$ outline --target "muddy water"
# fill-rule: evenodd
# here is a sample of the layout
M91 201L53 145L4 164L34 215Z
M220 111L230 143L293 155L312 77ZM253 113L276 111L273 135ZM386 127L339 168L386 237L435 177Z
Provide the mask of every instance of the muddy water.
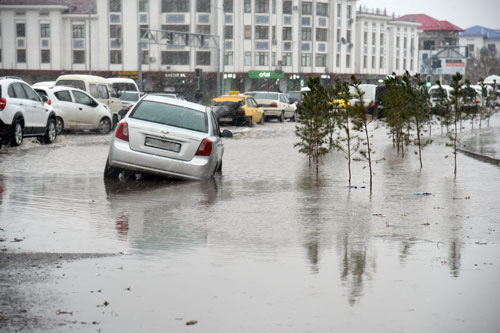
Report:
M420 169L414 149L410 149L404 160L397 156L383 128L375 129L374 146L376 160L373 195L369 196L367 164L357 161L353 167L353 188L348 188L346 159L337 151L327 156L317 175L293 146L296 141L293 123L268 123L249 129L235 129L234 139L226 140L223 174L208 182L186 182L151 179L104 182L102 176L110 136L64 135L49 147L28 142L19 148L0 151L0 227L7 242L0 244L10 251L97 253L123 253L116 257L67 263L54 272L55 282L33 286L33 297L42 297L37 290L45 290L57 300L36 311L50 318L60 309L72 312L56 330L155 331L256 332L400 331L431 332L456 331L496 331L500 324L497 308L500 304L500 209L499 200L500 168L458 154L458 177L453 176L453 152L444 146L445 138L435 137L435 144L424 149L424 169ZM188 320L197 320L197 325L185 326Z

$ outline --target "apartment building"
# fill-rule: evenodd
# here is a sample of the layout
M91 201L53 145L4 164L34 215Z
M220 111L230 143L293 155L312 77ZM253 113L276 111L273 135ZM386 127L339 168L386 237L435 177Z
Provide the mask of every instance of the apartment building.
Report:
M320 76L327 84L335 77L348 77L353 74L384 76L394 71L401 72L407 67L413 69L410 44L418 43L418 38L413 36L412 24L402 22L398 24L385 15L374 15L356 11L356 0L98 0L3 0L0 4L0 66L5 74L22 76L32 82L53 79L62 73L78 72L97 74L105 77L116 76L142 77L143 90L181 90L193 91L199 88L213 95L218 85L221 91L260 89L294 90L304 85L308 76ZM371 38L375 32L375 39L366 45L365 32ZM398 43L402 44L398 55L397 47Z

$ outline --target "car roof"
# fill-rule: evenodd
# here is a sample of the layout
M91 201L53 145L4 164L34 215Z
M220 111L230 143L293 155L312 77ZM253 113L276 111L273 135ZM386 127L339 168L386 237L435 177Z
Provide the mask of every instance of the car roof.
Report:
M203 112L207 113L207 109L208 108L203 105L186 101L184 100L171 98L171 97L164 96L151 94L152 95L146 95L142 100L157 102L175 105L188 108L197 110Z

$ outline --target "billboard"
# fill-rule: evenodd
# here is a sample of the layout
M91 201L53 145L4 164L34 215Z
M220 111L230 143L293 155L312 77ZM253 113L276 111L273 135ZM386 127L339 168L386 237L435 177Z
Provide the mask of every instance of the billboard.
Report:
M423 74L434 75L453 75L458 72L463 75L465 75L465 64L466 58L461 54L457 52L447 52L431 50L423 50L419 52L419 73Z

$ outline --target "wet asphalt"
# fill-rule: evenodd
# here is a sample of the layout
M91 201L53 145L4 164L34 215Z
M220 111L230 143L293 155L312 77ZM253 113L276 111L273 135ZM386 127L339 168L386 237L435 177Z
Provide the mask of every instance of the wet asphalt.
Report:
M294 123L273 122L248 128L234 128L234 138L225 140L224 172L208 182L191 182L142 177L119 181L104 181L102 174L111 137L79 132L60 136L52 146L26 141L21 147L0 149L0 331L202 332L388 332L494 332L500 325L497 308L500 304L500 204L500 169L496 163L500 149L500 118L498 114L482 129L463 123L457 177L453 173L453 155L444 130L433 128L433 144L424 148L422 170L413 146L409 148L404 159L397 155L382 123L373 128L375 159L373 196L368 192L368 173L365 162L354 162L352 188L347 187L347 163L340 151L327 154L317 174L295 147Z

